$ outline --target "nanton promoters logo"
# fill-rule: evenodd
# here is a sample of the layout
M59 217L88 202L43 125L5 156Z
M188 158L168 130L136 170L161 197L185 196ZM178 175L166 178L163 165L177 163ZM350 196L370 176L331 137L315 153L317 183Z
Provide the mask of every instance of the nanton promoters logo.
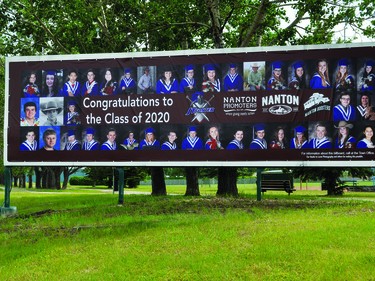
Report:
M191 100L188 95L186 97L189 101L190 102L190 106L187 111L185 115L187 116L190 115L194 115L193 119L190 121L193 122L196 120L199 122L201 122L204 120L210 121L206 114L211 113L215 111L215 108L210 105L211 100L216 96L212 95L209 100L205 100L203 96L203 93L199 92L198 92L194 94L193 94Z

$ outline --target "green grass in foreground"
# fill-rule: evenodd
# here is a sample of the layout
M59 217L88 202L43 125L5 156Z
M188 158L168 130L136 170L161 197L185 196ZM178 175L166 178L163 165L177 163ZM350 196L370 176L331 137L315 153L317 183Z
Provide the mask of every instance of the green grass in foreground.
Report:
M1 280L225 280L374 280L375 244L375 197L371 194L349 193L339 198L326 198L321 191L297 192L290 196L281 192L266 194L267 200L258 203L252 193L238 198L219 198L208 196L195 198L179 196L153 197L146 195L126 195L124 207L116 206L117 194L98 191L29 192L15 188L12 192L11 203L18 208L18 216L0 220L0 272ZM0 202L4 201L1 193Z

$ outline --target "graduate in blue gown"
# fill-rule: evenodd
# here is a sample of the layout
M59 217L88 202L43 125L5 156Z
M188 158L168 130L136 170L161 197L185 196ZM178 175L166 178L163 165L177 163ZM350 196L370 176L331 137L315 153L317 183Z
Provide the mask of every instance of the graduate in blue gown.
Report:
M337 148L341 149L346 148L355 148L356 143L356 139L352 136L350 134L350 129L354 128L353 127L353 124L348 123L345 121L340 121L337 126L334 127L338 129L337 139L336 137L334 147Z
M356 108L350 104L350 96L347 92L343 92L341 93L340 94L340 103L334 107L333 114L333 120L336 121L355 121L356 119Z
M73 130L69 130L68 133L68 141L65 146L64 150L72 150L76 151L81 149L81 146L77 139L76 141L75 131Z
M70 70L68 74L68 81L65 83L61 92L61 95L65 97L73 97L80 96L81 94L81 85L79 81L77 81L77 77L78 77L77 71L73 70Z
M86 135L85 140L82 145L82 150L89 151L94 150L98 150L100 149L100 145L94 138L95 134L95 130L92 128L87 128L86 131Z
M105 151L113 150L117 150L116 138L117 136L116 130L114 128L110 128L108 131L107 136L107 141L102 144L101 146L101 150L107 150Z
M242 150L244 147L242 140L244 135L243 130L237 130L234 135L234 139L227 145L226 149L229 150Z
M374 68L375 62L371 60L367 60L365 63L363 71L363 74L360 83L361 87L361 91L374 91L375 89L375 72Z
M326 126L322 124L317 124L315 127L315 137L310 140L309 143L309 148L317 149L332 148L332 144L331 142L326 135L327 133Z
M238 69L236 64L230 64L229 66L229 70L228 74L224 77L224 91L228 92L231 91L243 91L243 79L241 75L237 73Z
M176 150L177 148L176 142L177 136L175 132L174 131L170 131L168 135L168 141L164 142L161 146L161 150Z
M293 149L303 149L308 148L308 141L305 135L306 130L307 129L302 126L298 126L294 128L295 133L295 137L292 138L290 142L290 148Z
M366 125L363 132L363 137L357 144L357 148L375 148L374 143L374 138L373 127L370 125Z
M25 141L21 143L20 148L21 151L33 151L37 150L38 144L36 140L34 139L36 138L35 131L32 129L28 129L26 133L26 139Z
M351 92L355 90L355 81L354 77L350 74L349 73L349 63L347 59L340 59L338 63L338 69L336 75L335 84L335 88L336 92L340 92L344 91Z
M276 61L272 63L272 73L271 77L268 81L267 86L267 90L283 90L287 89L286 85L285 84L285 80L282 73L282 62L278 61Z
M190 126L188 129L188 135L182 142L182 149L185 150L199 150L203 149L203 143L201 139L197 135L196 127L194 126Z
M87 81L84 83L83 83L81 92L82 96L98 96L99 94L99 85L95 79L95 74L93 70L91 69L90 68L87 72Z
M191 94L195 93L197 91L195 78L194 77L194 66L192 65L187 65L185 68L185 77L181 80L180 85L180 93Z
M137 89L136 87L137 87L136 81L131 77L131 70L130 68L126 68L125 70L124 68L124 75L121 80L120 82L120 86L119 87L122 94L132 94L136 93Z
M317 62L317 64L316 71L310 81L310 88L315 89L320 89L331 88L330 80L329 77L328 64L326 60L322 59Z
M140 148L141 150L152 149L160 149L160 143L155 137L155 130L152 128L147 128L145 131L145 137L140 143Z
M265 139L265 126L262 124L258 124L254 126L254 129L256 137L253 140L250 145L250 149L267 149L267 142Z
M178 93L179 89L179 84L176 78L173 77L173 74L171 69L165 69L163 73L161 78L157 81L156 88L156 93L159 94L169 94Z

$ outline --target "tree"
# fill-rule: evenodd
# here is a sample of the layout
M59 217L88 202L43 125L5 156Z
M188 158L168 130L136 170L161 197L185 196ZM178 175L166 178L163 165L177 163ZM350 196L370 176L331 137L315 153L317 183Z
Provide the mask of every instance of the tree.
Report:
M373 175L372 169L366 168L342 168L336 167L338 168L296 168L292 169L294 177L300 177L304 181L309 180L319 180L323 179L323 182L326 186L328 195L338 195L343 193L343 188L342 190L340 178L346 172L353 177L367 178Z

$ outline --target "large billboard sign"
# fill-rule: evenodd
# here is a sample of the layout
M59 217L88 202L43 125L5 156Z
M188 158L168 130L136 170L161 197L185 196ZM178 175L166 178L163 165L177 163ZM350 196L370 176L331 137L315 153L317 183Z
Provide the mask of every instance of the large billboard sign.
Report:
M129 166L134 165L155 166L347 166L374 166L375 152L374 132L375 122L375 54L373 44L346 44L342 45L326 45L161 52L21 57L8 57L6 61L6 81L4 147L4 164L12 166L50 165L89 166Z

